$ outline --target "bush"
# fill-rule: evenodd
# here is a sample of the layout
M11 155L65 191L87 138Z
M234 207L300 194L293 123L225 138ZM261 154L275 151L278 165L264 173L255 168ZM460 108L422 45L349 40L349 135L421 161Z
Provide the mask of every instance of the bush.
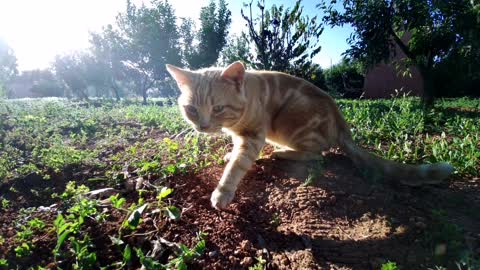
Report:
M325 82L327 90L328 91L335 95L335 94L345 98L356 98L360 97L363 91L364 76L362 68L360 64L355 62L350 61L344 58L340 63L333 66L325 70Z

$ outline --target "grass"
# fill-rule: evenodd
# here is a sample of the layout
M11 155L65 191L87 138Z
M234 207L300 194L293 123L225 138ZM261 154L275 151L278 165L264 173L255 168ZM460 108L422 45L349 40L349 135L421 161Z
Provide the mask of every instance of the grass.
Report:
M429 113L426 125L419 100L414 98L403 98L384 100L368 100L362 101L340 100L339 105L347 120L352 126L353 134L356 141L372 150L377 154L389 159L407 163L420 163L449 162L456 168L456 173L465 176L478 176L480 168L480 126L477 122L480 115L479 103L475 100L463 99L458 100L450 99L438 101L436 109ZM463 113L466 108L471 110Z
M98 251L92 243L92 236L88 228L92 224L105 224L110 216L104 205L105 201L87 196L88 191L94 187L126 185L133 178L154 179L162 183L170 177L196 171L214 164L221 164L229 141L223 137L212 138L185 131L190 128L182 118L176 106L139 105L135 103L117 104L106 102L94 105L58 99L32 99L28 100L0 100L0 184L10 185L10 193L22 192L14 183L27 179L29 175L39 175L48 182L61 177L65 185L52 189L60 203L60 212L54 220L48 221L37 218L29 219L18 225L15 252L19 261L8 261L4 255L0 255L0 266L16 267L23 263L21 259L31 257L36 246L31 236L42 233L55 235L56 242L52 255L60 266L66 262L72 263L66 268L87 269L99 267ZM480 126L477 122L480 115L480 101L471 99L445 99L438 102L435 111L430 112L428 124L424 119L418 99L404 97L390 100L337 101L352 129L355 140L383 157L407 163L430 163L444 161L452 163L458 176L464 178L479 177L480 167ZM145 251L144 246L127 241L127 234L134 234L141 226L147 213L165 226L181 218L181 210L172 203L169 196L176 191L163 185L135 188L136 192L128 198L123 194L115 193L106 200L118 212L124 222L117 232L109 236L117 248L122 259L102 267L121 268L130 267L134 261L148 269L183 268L203 254L205 247L205 236L200 234L191 248L176 242L177 249L166 262L159 263ZM468 264L474 259L462 253L461 229L445 221L443 212L433 212L434 222L426 240L433 252L438 245L445 243L450 247L447 257L438 258L439 265L445 263L445 258ZM11 197L1 196L1 212L15 206ZM249 269L264 269L266 261L257 257L257 263ZM309 172L311 180L322 171L313 168ZM395 263L387 263L381 269L398 269ZM271 218L273 227L279 223L277 215ZM32 191L33 196L40 193ZM307 178L306 185L311 184Z

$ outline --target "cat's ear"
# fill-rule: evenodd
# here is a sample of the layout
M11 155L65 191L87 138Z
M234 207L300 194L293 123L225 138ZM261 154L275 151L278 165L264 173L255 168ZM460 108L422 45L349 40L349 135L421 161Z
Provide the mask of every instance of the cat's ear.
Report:
M242 62L238 61L236 61L224 69L221 75L221 77L229 81L236 82L234 83L240 84L244 81L243 80L245 73L245 67Z
M192 72L180 68L169 64L166 64L166 68L167 70L172 76L176 81L180 88L183 85L190 85L192 81Z

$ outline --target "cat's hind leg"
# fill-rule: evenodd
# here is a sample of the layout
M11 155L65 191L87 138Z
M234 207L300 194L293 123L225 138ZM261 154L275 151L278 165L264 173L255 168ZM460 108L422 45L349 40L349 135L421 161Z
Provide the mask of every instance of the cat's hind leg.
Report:
M318 160L323 160L323 156L321 154L310 152L305 151L285 150L281 149L283 150L275 150L271 155L272 158L301 161Z

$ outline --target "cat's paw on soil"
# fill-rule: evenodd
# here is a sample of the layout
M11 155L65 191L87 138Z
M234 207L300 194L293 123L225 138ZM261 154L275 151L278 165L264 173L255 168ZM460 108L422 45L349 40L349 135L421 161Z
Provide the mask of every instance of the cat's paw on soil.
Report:
M220 190L217 187L212 194L211 198L211 202L213 207L218 210L225 209L229 203L233 200L235 193L230 191Z

